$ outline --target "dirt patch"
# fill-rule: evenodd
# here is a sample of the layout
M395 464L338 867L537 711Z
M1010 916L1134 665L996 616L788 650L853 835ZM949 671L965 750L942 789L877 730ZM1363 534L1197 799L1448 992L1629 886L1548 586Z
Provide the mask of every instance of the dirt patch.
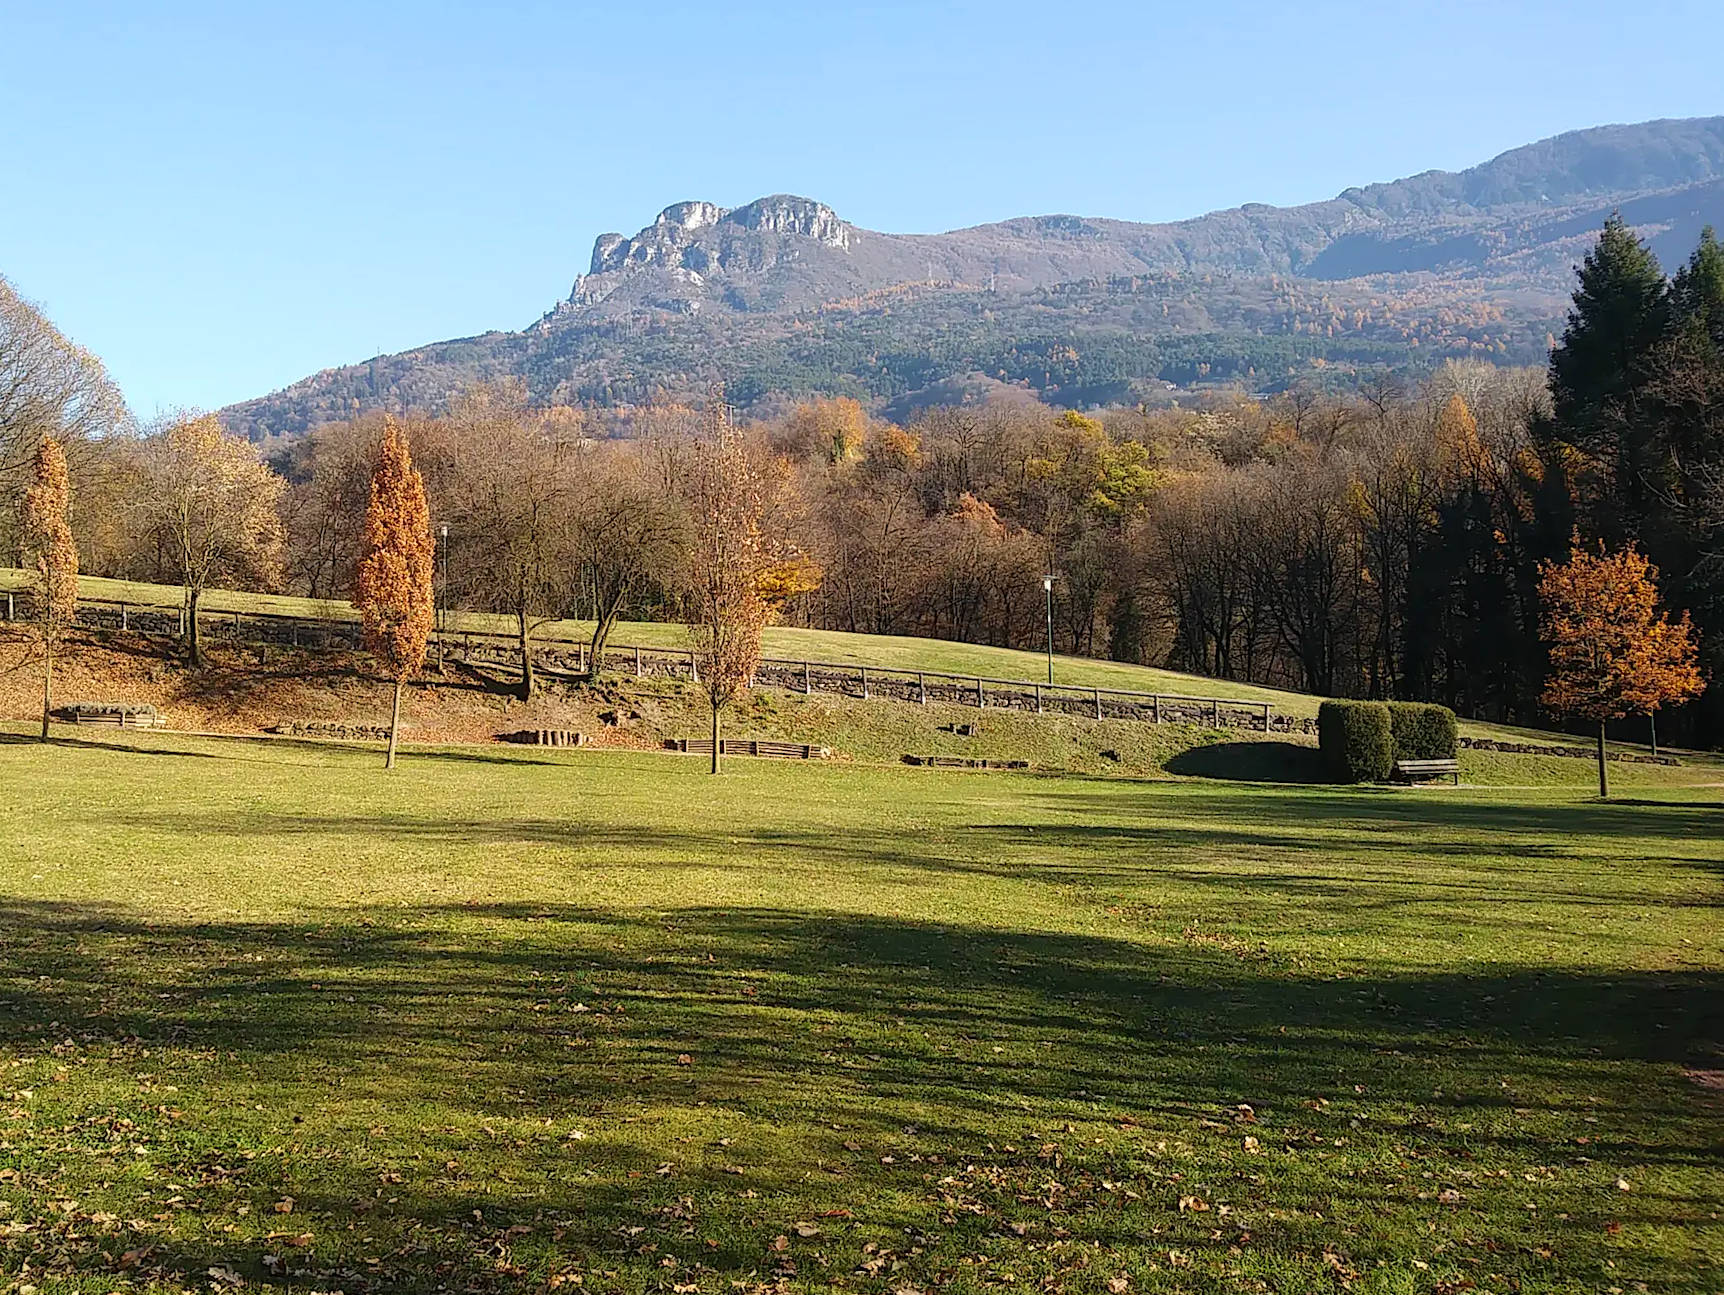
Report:
M205 666L194 671L174 656L172 643L151 635L109 633L73 637L55 667L57 706L92 703L156 707L170 729L235 734L288 733L368 739L387 733L392 691L389 683L375 677L364 654L211 644ZM410 684L403 697L403 739L428 743L484 743L521 730L573 730L591 734L592 745L656 750L664 732L685 732L695 721L691 690L664 680L594 684L550 677L530 703L518 699L513 671L450 662L446 671ZM0 633L0 718L29 721L40 714L40 681L29 641L19 632ZM607 714L624 722L604 723Z

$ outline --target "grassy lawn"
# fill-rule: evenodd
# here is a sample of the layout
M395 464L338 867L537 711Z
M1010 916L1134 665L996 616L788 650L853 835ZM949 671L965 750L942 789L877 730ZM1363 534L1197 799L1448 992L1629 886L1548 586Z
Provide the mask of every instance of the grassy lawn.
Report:
M0 743L0 1288L57 1291L179 1290L732 1292L765 1290L1135 1292L1716 1292L1723 1284L1720 1012L1724 997L1724 813L1716 787L1678 785L1676 770L1622 770L1626 800L1601 806L1566 790L1377 791L735 762L720 780L681 757L417 749L387 778L369 749L151 734L55 746ZM1484 771L1521 777L1508 756Z

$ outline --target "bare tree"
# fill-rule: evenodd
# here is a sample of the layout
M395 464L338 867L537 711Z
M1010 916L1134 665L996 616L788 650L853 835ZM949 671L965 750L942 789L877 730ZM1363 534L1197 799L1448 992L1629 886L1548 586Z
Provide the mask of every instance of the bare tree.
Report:
M30 483L32 461L43 436L53 437L66 453L72 475L77 478L84 459L98 457L101 440L130 427L130 416L120 393L97 358L68 340L34 306L20 298L5 279L0 277L0 491L7 523L17 517L22 494ZM16 556L20 536L15 531L5 537L7 551Z
M592 672L599 672L606 643L620 615L642 594L669 584L686 540L686 519L676 500L657 486L652 465L632 447L615 446L589 456L571 493L571 518L574 553L591 596L595 623L591 641Z
M522 665L520 692L523 699L531 698L535 684L533 637L540 628L568 612L573 596L575 562L571 520L573 462L581 452L527 405L524 389L514 383L475 387L456 402L449 415L454 459L447 503L460 559L460 585L467 601L476 607L508 613L515 618Z

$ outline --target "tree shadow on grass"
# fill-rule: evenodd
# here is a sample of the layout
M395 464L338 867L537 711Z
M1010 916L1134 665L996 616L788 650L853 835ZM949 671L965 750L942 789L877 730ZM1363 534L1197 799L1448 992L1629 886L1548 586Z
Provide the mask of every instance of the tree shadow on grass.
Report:
M777 1252L771 1238L822 1207L854 1214L822 1223L840 1273L867 1259L862 1242L918 1248L897 1280L933 1285L943 1265L991 1246L1031 1273L1058 1256L1026 1248L1001 1218L1126 1254L1169 1245L1221 1265L1237 1236L1172 1209L1175 1195L1193 1190L1291 1207L1251 1215L1252 1246L1292 1261L1334 1244L1336 1219L1399 1218L1422 1237L1453 1228L1500 1245L1496 1270L1529 1282L1546 1275L1525 1244L1525 1219L1440 1218L1408 1188L1372 1185L1321 1165L1345 1141L1376 1162L1412 1155L1453 1175L1472 1163L1574 1166L1578 1134L1588 1163L1653 1165L1715 1183L1719 1152L1670 1067L1716 1054L1724 978L1714 973L1512 969L1332 978L1223 937L1156 942L869 915L703 906L658 913L548 903L383 907L271 922L146 920L124 908L12 900L0 910L0 1055L56 1057L66 1080L39 1096L51 1106L18 1186L48 1196L78 1196L51 1167L85 1155L93 1178L114 1179L139 1138L154 1149L125 1182L172 1182L208 1218L271 1217L276 1200L295 1198L281 1230L316 1234L309 1249L131 1224L55 1238L51 1209L14 1258L54 1243L78 1272L113 1271L123 1250L155 1247L141 1264L188 1280L218 1266L266 1284L265 1250L308 1281L350 1290L539 1289L559 1263L623 1273L618 1290L656 1282L666 1260L696 1281L752 1280L786 1261L818 1274L812 1246ZM1718 1204L1701 1191L1688 1203L1653 1193L1564 1197L1566 1219L1538 1222L1566 1259L1598 1267L1607 1217L1682 1229ZM1393 1238L1366 1228L1348 1243L1353 1264L1398 1258ZM1704 1289L1688 1274L1650 1258L1637 1271L1673 1291ZM111 1095L172 1082L176 1114ZM1237 1158L1242 1104L1273 1159ZM1153 1152L1155 1137L1193 1144L1174 1181ZM109 1210L124 1219L155 1210L134 1195ZM99 1080L83 1108L68 1108L86 1074ZM565 1132L575 1122L595 1131L578 1147ZM117 1111L129 1118L117 1144L108 1132ZM295 1148L242 1159L242 1146Z
M1315 747L1281 741L1231 741L1189 748L1174 755L1163 766L1167 772L1182 776L1235 781L1292 784L1315 784L1328 781L1321 754Z

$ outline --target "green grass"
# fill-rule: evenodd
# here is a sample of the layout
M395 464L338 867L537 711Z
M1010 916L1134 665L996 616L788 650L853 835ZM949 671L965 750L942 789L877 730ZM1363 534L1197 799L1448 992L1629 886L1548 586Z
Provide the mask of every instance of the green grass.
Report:
M1674 785L1680 770L1625 771L1630 799L1593 804L1571 790L1380 791L737 762L718 780L684 757L413 750L390 777L370 749L150 735L0 751L0 1287L93 1292L224 1287L334 1291L917 1291L1403 1293L1718 1291L1724 1197L1719 1098L1685 1071L1719 1069L1724 813L1717 788Z

